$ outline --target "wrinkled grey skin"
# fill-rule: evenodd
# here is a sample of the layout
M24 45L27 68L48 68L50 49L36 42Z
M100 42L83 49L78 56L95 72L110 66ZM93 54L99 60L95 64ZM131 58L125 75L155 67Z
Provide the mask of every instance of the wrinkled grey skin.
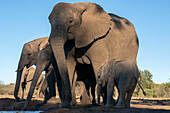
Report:
M45 46L39 53L38 56L38 60L37 60L35 73L33 79L26 102L25 102L23 110L26 110L27 106L31 100L32 97L34 92L35 86L41 73L44 71L45 71L45 80L44 80L42 89L44 96L45 94L44 98L44 102L43 102L40 104L35 107L37 108L47 103L47 102L51 97L55 97L56 95L56 88L55 84L56 80L57 80L57 83L59 87L60 85L61 84L59 80L60 80L59 78L57 79L56 78L59 73L58 74L58 70L56 73L52 65L51 60L52 62L51 56L52 58L52 52L51 48L47 43L47 47L45 44L46 48ZM61 89L62 88L58 87L59 92L59 96L61 96ZM49 90L48 92L47 88L48 86Z
M104 93L104 101L106 101L106 107L111 107L115 104L113 98L113 89L116 84L117 90L118 88L119 96L117 102L117 104L113 107L118 108L129 108L130 106L130 102L132 94L135 88L137 83L138 83L144 94L145 96L145 93L143 89L138 81L139 76L140 78L140 73L136 64L136 63L129 60L117 61L114 59L108 62L109 63L104 64L99 71L98 76L98 103L100 103L100 94L104 92L100 92L102 91L106 91ZM105 100L106 98L107 100L107 101Z
M74 87L74 82L76 77L74 77L75 73L75 68L78 63L86 65L88 64L91 65L95 76L97 77L98 71L102 65L114 58L118 61L120 60L124 60L128 59L136 63L136 58L138 50L138 38L135 30L133 25L126 19L113 14L109 14L104 11L103 8L96 4L92 3L78 3L74 4L66 3L57 3L54 7L49 17L49 19L51 26L51 32L49 40L50 45L51 45L54 56L57 63L61 79L63 95L63 101L61 106L65 107L69 107L72 99L71 92L71 88ZM80 74L76 76L81 76ZM88 67L86 70L88 71Z
M28 90L29 91L32 81L35 70L33 67L29 67L29 68L24 67L21 80L21 87L20 85L21 89L21 97L23 101L24 97L24 91L26 90L26 86ZM41 96L40 95L40 93L43 79L43 75L41 74L39 79L38 80L37 85L36 83L37 97Z
M46 37L37 39L34 40L24 44L20 58L18 65L17 72L16 83L14 92L14 96L17 101L21 100L20 99L18 96L19 87L21 82L21 80L23 69L26 66L28 68L33 65L36 65L37 61L38 54L40 50L40 48L42 48L48 41L49 37Z

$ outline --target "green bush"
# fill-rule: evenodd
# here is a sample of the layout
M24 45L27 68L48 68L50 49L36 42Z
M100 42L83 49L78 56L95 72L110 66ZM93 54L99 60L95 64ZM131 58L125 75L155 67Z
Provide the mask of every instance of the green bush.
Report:
M141 85L146 93L146 97L153 98L169 98L170 96L170 82L162 84L155 84L152 80L153 75L147 70L141 71L140 69L141 77ZM141 97L145 97L144 96L138 85L137 85L133 94L133 96L137 97L137 96Z

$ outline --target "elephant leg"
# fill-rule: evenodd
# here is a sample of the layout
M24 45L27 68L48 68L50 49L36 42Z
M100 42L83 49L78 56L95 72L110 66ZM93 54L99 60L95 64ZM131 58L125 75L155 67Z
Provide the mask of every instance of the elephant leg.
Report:
M60 98L61 102L63 101L62 99L64 98L62 96L64 96L62 95L62 83L61 83L61 78L60 78L60 75L59 72L56 72L54 69L55 73L54 73L56 77L56 82L57 82L57 89L58 89L59 98ZM55 74L56 73L56 74Z
M21 98L23 101L24 97L24 92L26 83L24 82L22 82L21 84L21 88L22 90L21 92L22 96Z
M98 101L98 105L100 105L100 95L101 95L103 100L103 104L106 105L107 99L107 92L106 88L107 90L106 84L103 88L102 86L103 85L98 83L97 89Z
M47 79L44 79L44 80L41 87L42 92L44 96L44 101L47 101L47 93L48 95L47 88L48 85L47 84Z
M72 78L73 81L71 90L72 94L72 98L71 105L73 106L77 104L76 99L75 89L76 85L77 76L76 72L73 79Z
M127 94L123 92L125 91L120 91L120 92L117 104L113 107L118 108L125 108L125 94Z
M42 83L42 87L41 90L42 88L42 92L44 95L44 104L46 102L47 104L47 102L51 97L56 96L55 81L54 72L55 71L51 70L47 72L45 76L47 77L44 79L43 85Z
M22 85L19 86L19 91L18 91L20 99L22 96ZM22 83L21 82L21 84L22 84Z
M97 105L96 102L95 95L96 81L94 73L93 75L89 75L91 76L90 81L91 90L92 98L93 98L92 101L92 105Z
M127 93L127 95L125 101L125 106L126 108L130 108L130 101L133 93L135 89L136 85L132 87Z
M31 82L27 82L26 84L27 90L27 95L29 91L31 86Z
M106 105L107 101L107 89L106 91L107 88L105 86L103 96L102 95L103 100L103 104Z
M38 87L37 96L38 97L43 97L44 94L42 92L42 87L44 80L45 79L43 79Z
M55 79L54 70L50 70L47 74L47 82L49 90L47 100L48 100L52 97L56 96L56 92Z
M41 90L44 96L44 98L43 102L37 105L36 106L35 108L37 109L43 105L47 103L47 99L48 93L47 88L48 84L47 86L47 80L46 77L43 81L41 88Z
M106 107L113 107L113 101L114 103L113 97L113 93L114 83L115 85L114 80L110 80L109 78L107 85L107 102L105 106Z
M73 53L73 49L69 54L68 52L67 62L68 72L69 74L70 84L72 96L71 105L76 105L77 104L76 100L75 89L75 85L77 78L77 73L75 71L76 63L75 58L71 55L75 54Z
M117 86L119 94L118 100L116 105L113 107L118 108L125 108L125 99L126 91L125 90L127 89L125 84L120 83L123 81L119 82L118 81L118 86Z

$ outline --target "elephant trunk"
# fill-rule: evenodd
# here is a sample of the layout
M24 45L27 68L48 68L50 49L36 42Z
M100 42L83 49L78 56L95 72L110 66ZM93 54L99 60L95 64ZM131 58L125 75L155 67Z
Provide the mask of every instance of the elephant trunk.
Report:
M16 86L15 84L14 96L17 101L19 101L20 98L18 96L19 89L21 80L22 72L23 72L23 68L21 68L21 69L17 71Z
M32 96L33 96L34 90L36 86L38 80L41 74L44 69L45 68L41 65L37 65L36 70L34 74L33 78L29 91L27 98L27 99L24 105L24 109L28 108L27 107L27 106L31 100Z
M20 60L18 66L17 71L16 69L17 75L16 82L14 92L14 96L17 101L19 101L20 97L19 99L18 94L20 86L21 79L22 75L23 69L25 66L24 61L23 63L24 59L24 58L22 54L21 55Z
M65 50L64 45L66 41L65 42L64 38L60 37L51 37L50 40L49 39L54 55L55 59L57 63L59 72L61 77L60 76L61 80L62 86L62 91L63 97L62 95L63 105L65 106L69 106L71 99L71 94L70 83L68 71L67 67L66 56L64 50L64 48Z

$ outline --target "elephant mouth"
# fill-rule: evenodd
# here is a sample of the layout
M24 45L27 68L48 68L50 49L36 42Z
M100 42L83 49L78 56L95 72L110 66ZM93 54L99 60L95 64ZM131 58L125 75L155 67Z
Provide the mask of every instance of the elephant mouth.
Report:
M74 33L70 32L68 32L68 39L74 39L75 35L74 37Z

